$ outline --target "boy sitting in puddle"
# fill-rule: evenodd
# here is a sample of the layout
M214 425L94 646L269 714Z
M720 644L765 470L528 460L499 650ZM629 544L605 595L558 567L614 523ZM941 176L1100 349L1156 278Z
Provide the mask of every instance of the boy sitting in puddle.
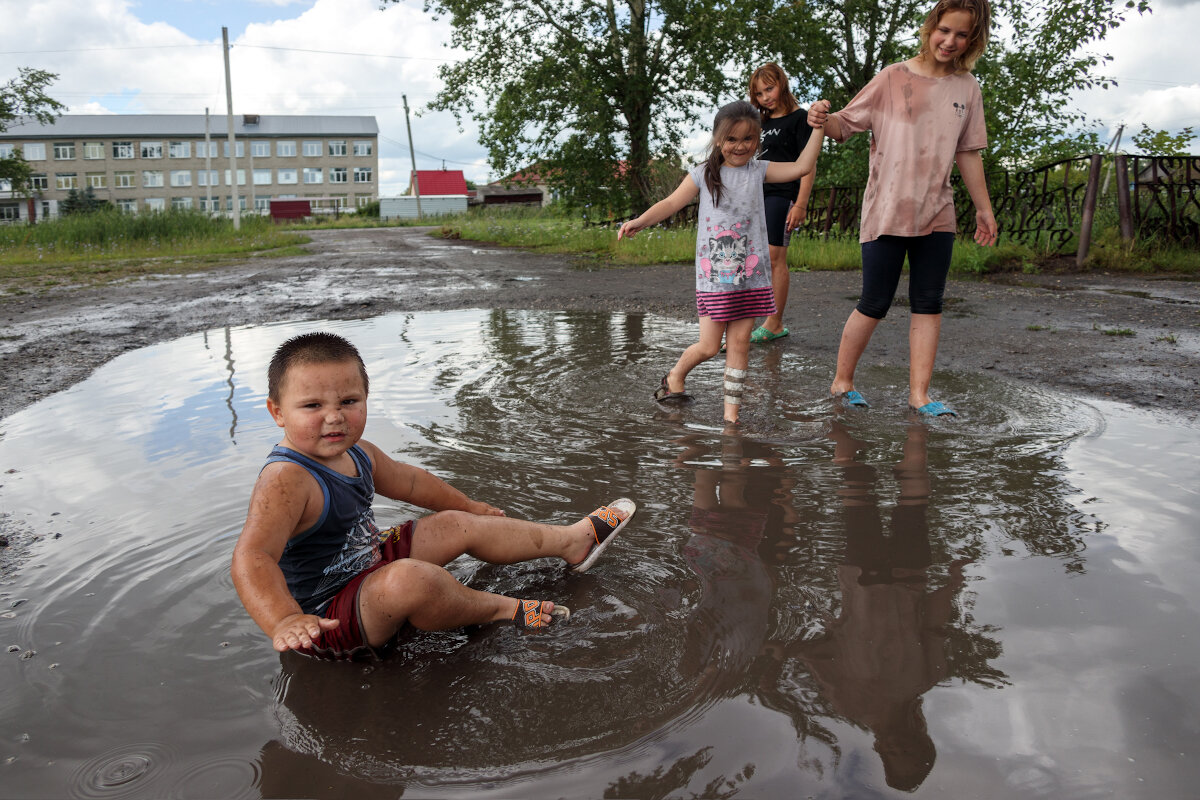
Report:
M523 600L471 589L458 582L443 566L464 553L490 563L507 564L544 557L560 557L575 573L587 570L634 514L635 504L624 497L567 527L509 519L494 506L473 500L425 470L395 461L373 444L361 439L367 416L368 377L361 356L350 342L334 334L318 332L293 337L278 348L269 366L267 408L284 433L257 479L244 526L233 554L231 576L243 605L281 653L292 648L332 657L353 657L386 645L407 624L429 632L510 619L521 628L541 628L569 616L568 610L549 601ZM375 492L437 513L380 532L375 525L371 504Z

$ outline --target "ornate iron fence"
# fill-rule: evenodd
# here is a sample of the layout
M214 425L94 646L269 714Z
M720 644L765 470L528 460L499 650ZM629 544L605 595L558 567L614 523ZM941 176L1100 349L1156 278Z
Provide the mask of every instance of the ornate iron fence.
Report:
M1101 178L1116 173L1116 212L1123 238L1128 241L1154 235L1172 242L1200 245L1200 156L1160 157L1091 154L1062 160L1028 170L999 171L988 175L988 186L1002 241L1018 241L1042 250L1066 254L1073 249L1079 262L1086 258L1097 207L1111 207L1111 197L1101 197ZM827 236L831 231L858 232L863 187L840 186L815 189L810 198L804 232L813 236ZM952 178L958 229L965 236L974 232L976 211L958 174ZM1132 159L1132 176L1127 167Z

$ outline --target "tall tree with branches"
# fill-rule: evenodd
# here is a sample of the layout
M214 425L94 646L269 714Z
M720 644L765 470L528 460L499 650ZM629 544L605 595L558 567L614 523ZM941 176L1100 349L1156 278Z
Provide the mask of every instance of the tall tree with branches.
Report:
M6 131L13 123L28 117L43 124L53 122L65 107L45 94L46 87L57 78L56 74L30 68L19 68L17 77L0 86L0 132ZM23 160L20 149L16 148L12 153L0 157L0 180L15 196L27 192L32 170L28 163Z
M569 201L617 214L643 210L656 200L652 186L653 160L675 156L688 130L736 87L724 68L730 61L728 0L425 0L425 10L449 19L453 32L450 44L471 54L466 59L440 67L444 87L431 106L477 122L492 168L504 176L531 166Z

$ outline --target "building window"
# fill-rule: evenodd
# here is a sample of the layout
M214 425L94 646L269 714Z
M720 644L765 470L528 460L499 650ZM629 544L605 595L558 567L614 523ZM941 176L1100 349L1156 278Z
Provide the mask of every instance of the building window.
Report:
M147 188L162 187L164 184L164 173L160 170L147 170L142 172L142 186Z
M263 197L255 196L255 210L259 212L269 211L270 198L269 196Z
M246 182L246 175L244 169L237 169L237 185L244 186ZM224 185L229 186L230 184L230 170L224 170Z
M84 159L88 159L95 160L104 158L104 147L103 142L85 142L83 148L83 155Z
M171 158L191 158L191 142L183 141L173 141L168 143L168 156Z
M217 142L213 141L201 142L196 143L196 156L199 158L211 157L213 158L218 157L218 147Z
M135 188L135 173L131 171L121 171L119 172L114 172L114 188Z
M373 144L370 140L366 141L355 141L353 144L353 156L372 156Z
M132 213L136 212L136 200L130 199L117 199L115 202L117 209L122 212L128 213Z
M165 200L162 198L147 198L145 200L146 208L151 211L161 212L165 210Z
M20 209L19 204L0 204L0 221L16 221L20 219Z
M30 175L29 184L31 189L35 191L48 190L49 186L48 178L45 173L39 173Z
M170 185L174 187L187 187L192 185L192 176L190 170L172 170L170 173Z
M253 181L254 185L270 185L272 181L271 170L269 169L256 169L253 170Z
M54 156L55 160L71 160L75 158L75 143L54 143Z
M276 144L276 157L296 157L296 141L278 141Z
M56 173L56 178L55 185L57 190L67 190L79 188L77 174L75 173Z
M153 141L151 142L142 142L140 150L141 157L144 159L162 159L163 151L162 141Z
M215 186L219 185L218 170L199 170L197 173L197 186Z
M235 142L236 158L244 158L245 152L244 141L239 140ZM228 140L223 143L223 156L228 159L230 150Z
M245 211L247 207L247 200L244 196L238 197L238 206L240 211ZM227 211L233 211L233 202L232 197L227 197L225 203L225 207Z
M347 144L345 140L332 140L328 142L329 154L331 156L347 156Z
M114 141L112 144L112 157L115 159L132 159L135 155L134 147L132 141Z
M107 177L106 173L101 172L99 173L87 173L86 178L87 186L96 189L103 189L107 188Z
M302 146L303 150L302 152L305 157L320 157L322 154L322 143L319 141L304 141Z
M256 158L261 157L270 157L270 141L251 141L251 155Z
M356 167L354 170L354 183L368 183L372 182L372 175L373 169L370 167Z
M22 148L22 155L25 161L40 161L46 159L46 148L44 143L27 143Z
M0 159L5 159L10 158L14 155L15 145L10 143L0 143Z
M343 167L330 168L329 177L329 182L342 184L347 183L347 168Z
M368 205L374 201L373 195L356 195L355 198L356 206L360 208Z
M193 201L191 197L173 197L171 200L171 206L172 210L190 210L193 206Z
M277 171L277 180L279 184L297 184L297 170L294 168L282 168Z
M305 167L303 171L303 182L306 184L321 184L323 181L323 174L321 168L309 168Z

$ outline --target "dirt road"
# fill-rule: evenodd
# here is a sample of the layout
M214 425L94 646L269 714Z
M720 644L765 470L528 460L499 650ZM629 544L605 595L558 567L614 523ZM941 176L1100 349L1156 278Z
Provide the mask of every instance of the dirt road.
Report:
M388 312L482 307L487 308L638 311L695 320L691 266L597 267L585 261L428 237L422 228L317 232L306 256L255 260L185 275L153 277L88 289L64 289L0 299L0 419L87 377L94 369L123 352L207 329L285 320L363 318ZM949 286L938 368L983 370L1081 395L1164 409L1196 421L1200 413L1200 282L1094 274L1019 276L1020 284L954 281ZM793 334L782 346L802 348L814 359L827 361L832 369L841 328L859 292L858 272L794 274L786 320ZM872 363L905 363L908 311L901 301L877 332L866 357Z

